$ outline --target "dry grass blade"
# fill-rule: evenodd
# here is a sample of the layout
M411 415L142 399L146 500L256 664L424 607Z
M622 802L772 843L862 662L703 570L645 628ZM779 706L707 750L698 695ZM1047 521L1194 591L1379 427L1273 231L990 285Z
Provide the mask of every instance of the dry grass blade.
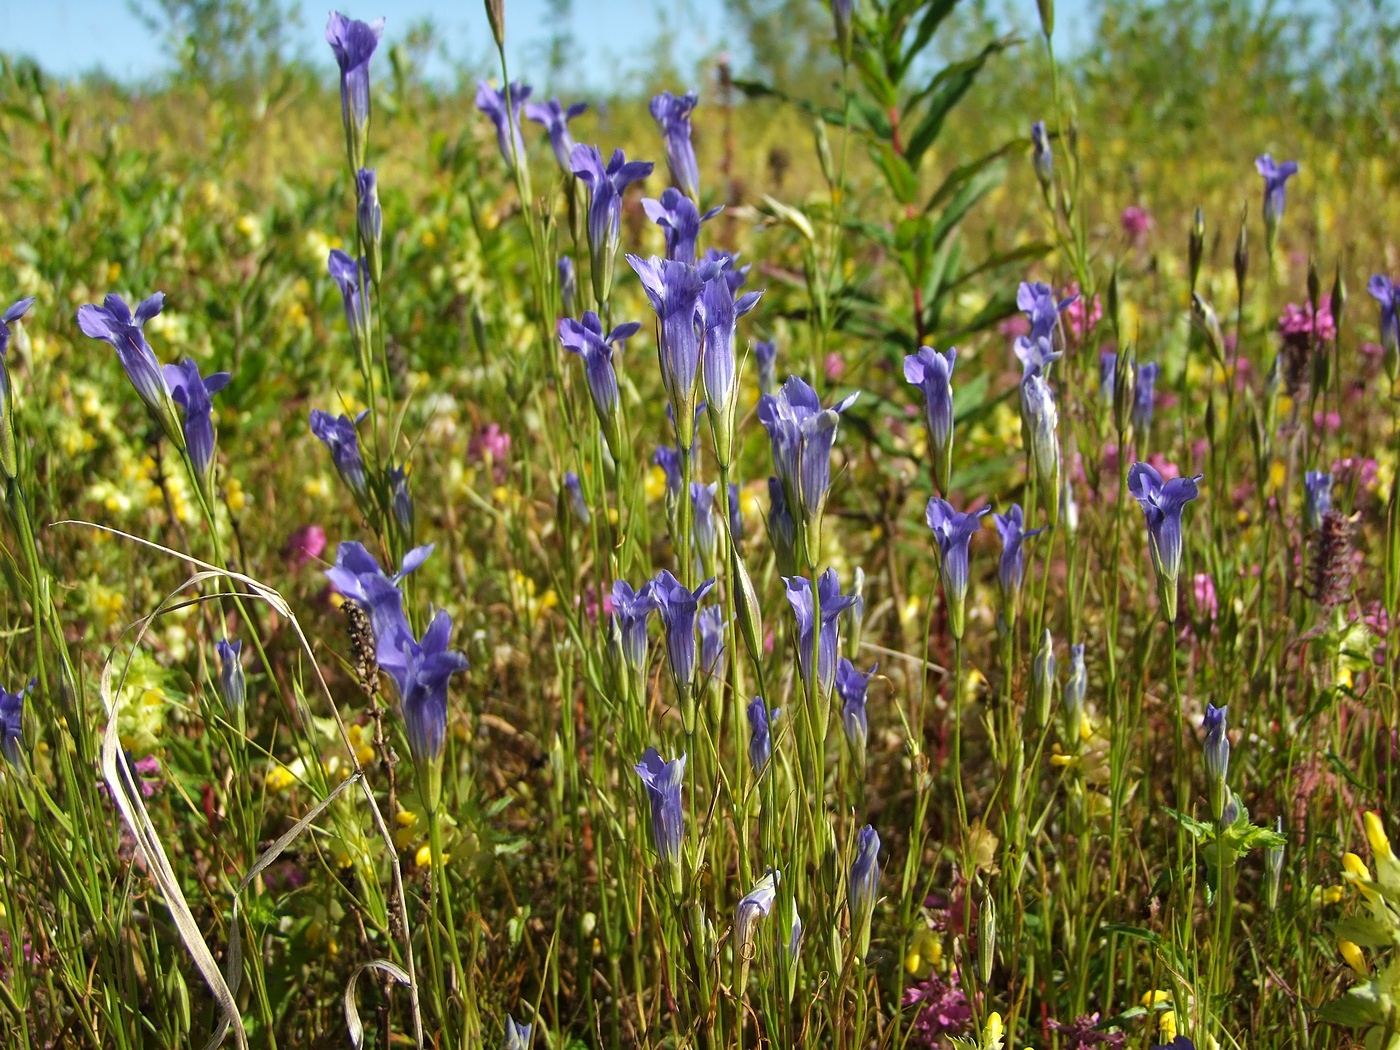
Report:
M352 1045L357 1050L361 1050L364 1038L363 1026L359 1016L356 1004L355 992L360 975L367 969L374 969L388 974L401 984L410 985L412 980L405 971L389 960L377 959L360 964L353 972L347 985L344 998L346 1021Z

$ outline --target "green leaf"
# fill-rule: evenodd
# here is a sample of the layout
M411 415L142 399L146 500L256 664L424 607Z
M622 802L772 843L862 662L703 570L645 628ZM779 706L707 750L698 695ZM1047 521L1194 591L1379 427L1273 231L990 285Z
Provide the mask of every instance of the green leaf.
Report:
M882 171L891 190L899 203L906 205L912 204L919 195L919 184L917 175L904 158L889 145L882 143L871 150L873 158Z
M907 142L905 152L911 165L917 166L923 155L935 142L948 115L971 87L988 59L1016 42L1014 37L1003 37L989 43L977 56L949 65L937 74L928 86L906 104L903 116L906 123L919 103L927 99L923 114Z
M1025 140L1017 139L1004 144L991 152L950 172L925 205L925 211L931 211L948 200L970 179L1009 153L1024 146Z
M830 125L841 127L848 126L845 113L839 108L823 106L795 96L775 87L756 81L737 79L732 84L748 98L773 98L788 104L810 115L818 117ZM869 130L853 123L849 127L855 133L869 137ZM884 120L884 125L888 129L888 121Z
M926 9L910 42L899 62L896 71L897 79L902 80L915 59L923 52L938 28L955 7L959 0L933 0Z
M1364 948L1379 948L1392 946L1395 940L1393 932L1382 923L1369 916L1357 915L1341 919L1329 926L1335 939L1348 940Z
M1388 1011L1382 999L1389 1000L1388 996L1380 996L1373 980L1351 987L1345 996L1324 1005L1316 1012L1319 1018L1331 1023L1350 1026L1377 1025L1385 1023Z
M967 180L961 187L939 216L933 232L933 244L938 245L967 214L978 201L1003 181L1006 173L1005 162L996 162Z
M898 103L898 95L896 87L890 80L882 67L878 56L871 50L862 48L857 50L853 56L853 62L867 89L879 104L887 110L896 107Z

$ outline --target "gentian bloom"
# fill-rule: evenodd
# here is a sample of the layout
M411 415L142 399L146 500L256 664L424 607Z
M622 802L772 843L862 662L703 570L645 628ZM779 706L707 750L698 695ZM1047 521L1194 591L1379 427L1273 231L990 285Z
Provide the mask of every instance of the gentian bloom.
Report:
M693 592L681 583L668 570L661 570L652 582L652 592L666 632L668 661L681 706L683 723L687 733L694 732L693 682L696 664L696 630L700 599L711 590L715 582L713 578L707 579Z
M449 650L453 622L446 610L438 610L420 640L415 640L401 613L399 626L387 638L377 639L376 658L380 666L395 682L411 754L422 776L427 776L426 800L430 809L436 808L440 794L440 757L445 744L447 720L447 686L452 675L466 670L470 664L461 653Z
M143 332L143 325L162 311L164 299L164 292L156 292L137 306L134 316L124 300L116 294L107 294L101 306L89 304L79 307L76 317L80 329L89 337L107 342L115 349L122 367L142 401L161 424L168 437L183 449L183 433L176 421L172 398L160 365Z
M865 672L859 671L849 659L842 657L838 660L835 678L835 689L842 702L841 713L843 728L853 754L863 767L868 735L868 725L866 707L869 680L875 672L876 666Z
M564 314L571 316L574 312L575 303L577 295L577 281L575 264L569 255L560 255L557 265L562 305Z
M1200 475L1172 479L1164 484L1158 471L1147 463L1133 463L1128 474L1129 492L1137 499L1143 510L1149 531L1151 559L1157 574L1163 615L1168 624L1175 623L1177 610L1177 588L1182 552L1182 515L1186 504L1197 498Z
M1304 509L1305 523L1309 531L1316 532L1321 528L1323 516L1331 509L1331 500L1332 474L1327 472L1309 471L1305 473L1305 505Z
M1099 392L1101 402L1107 405L1112 405L1114 398L1114 388L1117 365L1117 353L1110 351L1101 351L1099 362Z
M684 263L652 257L647 260L628 254L627 260L639 277L660 322L660 358L663 382L668 395L681 448L692 448L694 441L694 422L702 342L697 309L704 286L703 278L697 268Z
M1037 178L1044 190L1048 191L1053 179L1053 157L1051 152L1045 122L1036 120L1031 126L1031 136L1033 147L1033 167Z
M243 709L246 699L246 680L240 661L241 641L224 638L215 643L215 649L220 661L218 688L221 697L230 713L235 714Z
M1137 369L1132 416L1132 423L1135 431L1145 439L1150 429L1153 415L1155 392L1155 383L1159 375L1159 367L1154 361L1139 365Z
M1024 540L1039 534L1044 529L1023 530L1023 512L1020 504L1012 504L1005 515L993 514L993 520L1001 539L1002 549L999 564L999 578L1003 607L1003 616L1009 626L1014 624L1018 610L1024 563L1022 545Z
M664 868L668 870L672 890L679 894L682 888L682 851L684 831L684 815L681 797L686 759L685 753L670 762L663 761L655 748L648 747L635 768L648 794L651 809L653 841Z
M195 472L203 485L207 483L214 453L215 437L212 421L212 406L211 395L223 389L231 379L228 372L217 372L201 380L197 364L187 357L178 364L164 366L164 376L173 398L183 412L185 445Z
M787 598L798 626L798 664L804 683L812 682L812 663L814 644L817 650L816 683L821 698L829 696L834 684L839 638L839 616L854 604L855 597L841 594L838 576L834 568L828 568L818 579L816 596L818 609L814 607L811 582L805 576L784 577ZM820 628L818 633L817 616L819 611Z
M331 452L336 469L342 479L357 497L363 496L366 490L364 466L358 444L356 425L365 416L363 412L353 421L344 415L333 417L328 413L313 409L310 414L310 426L313 434L325 444Z
M642 201L643 208L649 219L662 228L665 239L667 259L694 264L697 256L697 243L702 224L712 218L722 210L722 206L717 206L701 214L696 204L676 187L667 187L658 199L647 198Z
M714 678L720 673L725 647L725 632L726 624L723 618L723 609L718 606L710 606L700 612L698 621L700 638L700 669L702 674L708 678Z
M479 82L475 100L477 109L491 119L496 129L499 149L508 170L515 173L518 162L524 162L526 152L520 126L521 108L531 93L530 87L517 80L509 85L508 90L497 90L485 81Z
M1400 369L1400 337L1400 285L1380 273L1371 277L1368 283L1368 293L1380 303L1379 332L1386 370L1393 383Z
M516 1022L511 1015L507 1015L505 1034L506 1035L505 1050L529 1050L532 1034L532 1025Z
M751 732L748 751L752 767L756 776L760 776L771 757L771 723L778 715L777 708L770 714L762 697L756 697L747 707L747 715Z
M854 0L832 0L831 7L838 51L844 65L850 63L853 35L853 17Z
M376 169L359 168L356 174L357 204L357 226L362 249L368 262L368 270L376 285L380 283L382 275L382 209L378 198Z
M1266 230L1267 247L1271 256L1276 243L1278 226L1283 216L1286 200L1286 181L1298 172L1299 167L1296 161L1277 163L1268 152L1256 158L1256 169L1265 181L1263 211Z
M1027 450L1040 490L1042 504L1052 525L1058 522L1061 456L1057 433L1058 423L1058 412L1053 392L1045 378L1037 371L1024 377L1021 384L1021 400L1023 435L1028 443Z
M1059 323L1059 314L1076 302L1079 296L1075 294L1057 301L1051 288L1043 282L1023 282L1018 286L1017 305L1027 316L1031 326L1029 337L1032 341L1051 337Z
M776 362L777 350L776 343L772 341L758 341L754 346L754 353L757 361L759 390L761 395L771 395L776 385Z
M1084 644L1071 645L1071 659L1070 672L1064 687L1062 696L1066 722L1066 745L1072 750L1078 750L1084 725L1084 705L1087 688L1087 670L1084 658Z
M796 524L787 506L786 499L782 485L778 478L769 476L768 482L770 505L768 520L768 534L773 545L780 575L794 575L796 570Z
M755 290L734 299L735 276L741 284L743 276L734 272L732 257L725 256L721 261L704 263L699 270L705 281L700 303L704 332L702 363L702 378L715 439L717 459L722 466L728 466L731 458L735 424L734 415L737 400L734 396L736 368L734 345L737 319L752 310L763 293Z
M951 504L937 497L932 497L926 507L926 519L940 550L940 569L948 612L951 631L956 639L961 639L964 633L966 596L968 588L970 540L980 529L980 517L991 511L989 506L974 512L964 513L955 511Z
M587 310L580 321L567 317L558 322L558 335L562 345L582 358L590 394L610 451L616 459L621 453L621 422L618 414L619 390L613 363L614 346L635 334L641 328L638 322L628 322L617 326L605 335L598 314Z
M389 467L386 478L390 493L392 514L401 534L406 537L411 536L413 531L413 503L406 479L406 469L402 466Z
M668 504L678 498L682 487L684 483L679 451L675 447L665 446L659 446L654 453L652 459L652 464L661 468L665 476Z
M35 300L31 297L19 300L10 306L0 318L0 468L5 478L17 477L18 467L13 426L13 410L11 392L5 359L11 336L10 324L19 320L27 311Z
M951 470L954 416L951 379L957 356L956 347L941 353L926 345L915 355L905 356L904 374L907 381L921 389L925 397L926 421L934 482L940 493L947 495Z
M854 858L851 865L848 882L848 905L850 916L850 928L857 944L857 958L864 958L869 948L871 918L877 897L880 872L878 857L881 839L871 825L865 825L858 834Z
M820 549L820 521L830 486L830 459L840 415L852 405L858 395L853 393L829 409L823 409L814 389L798 376L789 377L778 395L762 395L756 413L770 435L775 471L783 486L787 504L795 519L799 516L804 528L808 556L814 559Z
M647 645L647 620L650 613L657 608L658 604L653 594L653 586L650 581L636 591L624 580L615 580L612 590L613 615L620 628L623 659L634 672L645 671Z
M1036 726L1043 729L1048 723L1056 677L1056 659L1054 653L1053 638L1049 628L1044 628L1041 643L1033 657L1030 686L1031 704L1036 716Z
M1053 349L1053 339L1050 334L1033 337L1020 336L1014 341L1013 348L1016 355L1023 365L1023 378L1033 374L1048 375L1051 364L1062 356L1062 353Z
M606 302L610 297L615 259L620 241L620 230L623 196L629 185L650 175L654 166L651 162L627 161L622 149L616 149L605 167L600 151L595 145L575 145L570 158L571 171L589 187L590 195L587 229L592 264L595 295L600 302Z
M355 171L363 166L370 116L369 67L372 56L383 33L384 20L380 18L368 23L347 18L339 13L331 12L325 32L325 38L332 48L339 66L342 115L350 167Z
M414 548L405 555L399 572L390 577L382 570L377 561L361 543L346 540L338 545L335 565L324 573L338 593L360 605L368 613L377 648L383 645L394 647L398 644L395 636L405 625L402 609L402 597L398 586L403 579L422 565L433 550L433 544Z
M1213 815L1218 820L1222 819L1224 807L1224 788L1229 766L1230 746L1227 730L1228 705L1217 707L1207 702L1204 720L1205 738L1203 748L1203 760L1208 781Z
M547 131L556 160L563 173L567 176L572 174L571 155L576 144L568 128L568 122L585 112L588 107L588 102L579 102L565 108L558 99L551 99L544 103L529 103L523 108L527 118L543 126Z
M582 491L580 479L576 473L570 471L565 473L563 481L564 489L569 506L573 514L581 524L586 526L590 520L590 512Z
M23 758L23 713L25 696L34 688L37 680L32 679L29 683L16 693L11 694L0 687L0 751L15 770L22 771L24 767Z
M741 539L743 534L739 491L737 483L731 481L728 486L727 496L728 502L727 506L728 520L731 542L737 545Z
M716 555L718 540L717 524L715 519L716 507L717 483L705 484L692 481L690 487L690 492L693 509L693 541L702 566L708 571L712 569Z
M663 92L652 99L649 110L661 129L669 169L675 185L688 196L699 200L699 177L698 166L691 138L691 115L698 101L697 93L691 92L679 98L668 92Z
M746 958L752 954L758 920L770 914L775 901L780 875L776 869L770 869L755 885L751 891L742 898L737 907L735 925L735 937L738 950Z
M362 257L358 262L339 249L332 249L328 255L327 270L341 292L348 325L353 340L362 354L368 345L369 327L369 308L367 296L362 293L362 289L367 289L371 279L368 263Z

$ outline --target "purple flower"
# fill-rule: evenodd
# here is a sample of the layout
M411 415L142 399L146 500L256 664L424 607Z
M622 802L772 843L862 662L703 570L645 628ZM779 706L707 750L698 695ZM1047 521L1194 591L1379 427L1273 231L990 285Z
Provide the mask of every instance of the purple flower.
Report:
M6 478L14 478L18 472L18 467L13 425L11 390L5 360L5 356L11 336L10 324L18 320L34 302L34 298L25 298L11 305L0 319L0 470Z
M999 564L999 581L1001 589L1004 615L1008 623L1014 623L1023 576L1023 541L1040 533L1044 529L1023 530L1023 512L1020 504L1012 504L1005 515L993 514L993 520L1001 539L1002 549Z
M505 1050L528 1050L531 1044L532 1026L528 1024L517 1022L511 1016L507 1015L505 1034L506 1038L505 1045Z
M170 392L160 365L143 332L143 325L162 311L164 299L164 292L156 292L138 305L134 317L126 303L120 296L113 294L106 295L101 306L89 304L79 307L76 317L79 327L86 336L107 342L116 350L121 366L141 399L160 422L173 441L183 444L183 437L175 421Z
M29 683L16 693L11 694L0 687L0 752L16 771L23 771L23 714L25 697L34 689L37 679L31 679Z
M445 743L447 718L447 686L452 675L467 670L469 665L464 655L449 649L453 622L447 611L439 609L420 639L415 641L405 619L387 638L377 641L377 662L396 684L411 755L421 770L434 766L441 755ZM436 806L436 786L430 775L429 807Z
M721 663L725 649L725 634L726 624L723 618L723 609L718 606L710 606L700 612L698 621L700 638L700 665L701 673L708 678L713 678L721 674Z
M1059 1044L1066 1050L1092 1050L1096 1047L1106 1047L1110 1050L1121 1050L1126 1044L1126 1035L1121 1032L1108 1032L1098 1030L1100 1016L1097 1012L1080 1016L1068 1025L1052 1019L1048 1023L1049 1029L1064 1036Z
M357 261L339 249L331 249L326 266L329 274L341 292L348 325L353 339L358 348L367 345L369 329L368 298L363 294L372 279L368 264L363 257Z
M1042 338L1050 338L1059 323L1059 314L1079 299L1076 294L1057 301L1051 288L1042 282L1023 282L1018 286L1017 305L1027 316L1031 326L1029 337L1032 341Z
M853 404L858 395L853 393L829 409L823 409L814 389L798 376L788 378L778 394L761 396L757 411L758 417L769 433L775 471L783 486L789 510L800 516L807 531L807 550L814 559L819 548L817 532L830 485L830 459L841 414Z
M778 717L778 709L774 709L770 715L763 697L756 697L747 707L747 715L750 728L750 738L748 751L752 767L756 776L761 775L771 757L771 723Z
M1034 337L1018 336L1013 343L1014 352L1023 365L1023 379L1031 375L1047 375L1051 364L1062 356L1062 353L1054 350L1052 336L1047 334Z
M1223 781L1228 773L1230 745L1227 733L1228 704L1216 707L1208 702L1206 708L1203 724L1205 731L1205 739L1203 749L1203 758L1207 776L1213 780Z
M776 900L776 892L781 874L775 869L770 869L741 900L737 906L734 933L738 952L747 958L752 954L758 920L769 915Z
M384 665L384 653L391 655L400 648L399 634L407 628L402 611L402 596L398 586L402 579L422 565L433 550L433 545L417 547L407 552L398 573L391 577L384 573L377 561L361 543L346 540L338 545L335 565L324 573L339 594L359 604L368 614L380 664Z
M777 350L776 343L772 341L758 341L754 346L754 353L757 360L758 370L758 379L760 394L771 395L776 385L776 362Z
M777 564L780 575L794 575L796 571L796 524L788 508L782 485L778 478L770 476L768 480L770 507L767 522L768 535L774 547Z
M667 91L652 98L650 110L662 133L667 162L674 184L689 197L699 200L699 179L698 166L691 138L691 115L699 98L694 91L678 98Z
M1158 471L1148 464L1139 462L1132 465L1128 474L1129 491L1142 506L1149 532L1151 558L1157 574L1164 616L1169 624L1175 622L1177 607L1177 585L1182 553L1182 515L1186 504L1198 497L1198 483L1204 475L1175 478L1164 484Z
M841 594L838 576L834 568L828 568L818 579L816 597L819 608L815 608L811 583L807 578L799 576L784 577L786 596L798 626L798 665L804 682L812 681L812 662L814 642L817 650L816 683L821 697L829 696L834 684L839 638L839 616L856 602L855 597ZM820 618L820 630L817 623L818 611Z
M947 1045L946 1036L965 1032L973 1019L972 1011L965 994L958 985L958 973L955 967L946 980L935 970L923 981L905 988L902 1005L916 1007L911 1033L910 1045L931 1050Z
M1265 180L1263 209L1268 238L1271 252L1275 240L1277 227L1283 216L1286 200L1286 181L1300 170L1296 161L1286 161L1278 164L1269 153L1264 153L1256 159L1256 169Z
M692 481L690 488L693 510L693 541L703 565L709 566L714 558L718 542L717 524L715 518L715 507L718 483L705 484Z
M576 473L570 471L565 473L563 480L564 491L570 508L574 516L581 524L586 526L590 520L590 512L581 487L580 479Z
M1386 275L1376 274L1371 277L1367 286L1369 294L1380 303L1380 312L1379 328L1381 345L1384 353L1392 360L1400 351L1400 283L1392 282Z
M518 161L523 162L525 158L525 147L521 133L520 120L522 106L531 93L531 88L517 80L509 85L507 90L497 90L485 81L479 82L475 100L477 109L491 119L496 128L499 149L508 170L514 173Z
M382 228L382 210L377 191L377 177L375 168L359 168L356 173L357 207L357 225L361 246L368 262L368 271L377 285L382 275L382 255L381 250Z
M652 582L652 592L665 629L668 660L674 683L681 701L683 720L689 716L690 720L686 725L687 732L693 731L693 710L692 689L696 665L696 628L700 600L714 587L715 579L709 578L692 592L666 570L661 570Z
M1033 167L1036 175L1043 188L1048 189L1053 179L1053 156L1051 152L1045 122L1036 120L1031 126L1031 136L1033 147Z
M958 512L946 501L933 496L926 507L926 521L933 533L940 552L940 569L950 621L950 628L955 638L962 639L965 622L965 604L968 587L971 538L981 529L980 518L990 511L991 507L984 507L974 512Z
M649 219L662 228L666 246L666 258L694 265L697 255L697 243L702 224L720 212L722 205L711 209L702 215L693 200L674 187L667 187L658 199L647 198L642 201L643 208Z
M1109 406L1113 403L1116 376L1117 356L1115 352L1105 350L1100 352L1099 365L1099 393L1101 401Z
M0 359L5 358L12 335L10 325L17 321L25 315L35 301L35 297L28 297L15 301L0 317Z
M212 406L211 395L223 389L231 378L228 372L218 372L201 379L197 365L192 359L187 358L177 364L164 366L164 377L174 400L183 412L185 444L196 475L202 479L207 478L212 464L215 440L212 418Z
M742 284L744 274L734 271L732 257L726 255L719 259L703 263L699 270L705 282L700 304L704 333L702 364L702 378L717 445L717 457L722 465L727 465L731 457L734 434L734 397L736 366L734 343L738 318L752 310L763 293L757 290L734 298L737 285Z
M220 661L220 669L217 683L220 696L231 714L235 714L243 709L246 699L246 680L240 661L241 641L224 638L215 643L215 649Z
M619 579L614 582L612 590L613 615L618 625L621 638L621 649L625 662L634 672L645 669L648 638L647 633L647 622L649 614L659 606L654 596L654 585L649 581L636 591L626 581Z
M386 472L386 481L390 495L391 512L401 534L405 537L411 537L413 530L413 501L406 481L406 470L404 466L392 466Z
M638 322L628 322L617 326L605 335L598 314L586 310L581 321L566 317L558 322L558 335L562 345L582 358L590 394L610 450L615 457L621 453L620 421L618 416L619 390L613 363L614 346L635 334L641 328Z
M600 151L595 145L575 145L570 156L570 167L573 173L584 182L590 192L587 227L587 233L594 274L593 280L596 298L605 303L610 296L614 263L620 241L621 219L623 196L629 185L650 175L654 166L650 161L627 161L622 149L615 149L605 167Z
M325 32L325 38L332 48L339 66L342 115L347 145L347 153L352 170L362 168L370 116L369 67L372 56L383 33L384 20L380 18L368 23L347 18L339 13L331 12Z
M652 464L661 467L665 475L668 501L672 501L678 497L684 483L680 455L676 448L668 446L659 446L654 453L652 459Z
M880 845L879 835L871 825L867 824L858 832L854 857L850 868L848 880L848 906L850 914L850 927L857 942L857 958L865 958L869 945L871 916L877 899L880 870L878 860Z
M628 254L627 260L639 277L661 325L660 340L660 358L663 382L669 398L681 448L691 448L694 441L694 416L697 399L696 382L699 374L701 353L701 329L698 323L698 303L705 284L697 267L680 262L652 257L647 260Z
M681 868L684 831L684 814L681 796L686 758L685 753L670 762L663 761L655 748L648 747L635 768L648 794L651 809L653 842L664 866L670 871L672 889L679 892L681 885Z
M1321 528L1323 516L1331 510L1331 491L1333 480L1331 472L1307 471L1304 478L1305 494L1305 505L1304 510L1305 524L1309 531L1316 532Z
M835 689L842 702L841 717L846 737L858 761L864 762L868 732L868 725L866 709L868 684L878 665L865 672L859 671L849 659L839 657L835 677Z
M530 103L523 108L527 118L545 127L558 165L566 176L572 174L571 157L575 144L568 127L568 122L587 111L588 103L580 102L565 108L558 99L551 99L544 103Z
M1052 524L1058 520L1061 457L1057 433L1058 423L1058 411L1053 391L1043 375L1036 371L1024 376L1021 385L1021 400L1023 436L1028 444L1027 450L1042 494L1042 503Z
M957 358L956 347L941 353L925 345L915 355L905 356L904 373L907 382L919 387L924 394L929 447L935 484L941 493L946 494L949 489L949 477L951 473L954 414L951 378Z
M1148 362L1138 366L1134 391L1134 402L1132 414L1133 427L1140 435L1146 435L1150 429L1153 415L1155 392L1155 383L1159 375L1159 366L1154 362Z
M328 413L313 409L310 414L310 426L313 434L325 444L331 452L336 469L342 479L357 497L363 496L366 490L365 470L358 444L356 425L365 416L363 412L353 421L344 415L333 417Z
M577 291L577 282L575 265L571 257L567 255L561 255L558 260L557 267L563 311L565 315L573 315Z

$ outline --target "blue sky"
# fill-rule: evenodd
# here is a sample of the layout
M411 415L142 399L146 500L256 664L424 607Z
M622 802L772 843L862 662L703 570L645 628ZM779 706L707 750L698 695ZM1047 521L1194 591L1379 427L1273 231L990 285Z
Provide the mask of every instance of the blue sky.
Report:
M144 78L161 72L167 59L125 0L0 0L0 50L36 59L51 74L67 78L98 68L119 79ZM666 4L642 0L573 0L570 30L580 50L577 67L590 87L615 84L633 70L649 64L648 47L666 27L675 31L675 59L681 65L728 43L722 5L714 0L668 0ZM356 18L387 17L386 36L391 42L417 20L430 17L439 28L439 39L452 60L484 64L490 55L491 39L481 0L356 0L340 8ZM546 0L506 0L509 55L516 71L536 61L551 31ZM299 0L302 25L295 33L304 54L330 62L320 35L333 0ZM1086 0L1059 0L1058 27L1073 30L1076 16L1082 14ZM1037 26L1034 0L1015 0L1016 21L1025 32Z

